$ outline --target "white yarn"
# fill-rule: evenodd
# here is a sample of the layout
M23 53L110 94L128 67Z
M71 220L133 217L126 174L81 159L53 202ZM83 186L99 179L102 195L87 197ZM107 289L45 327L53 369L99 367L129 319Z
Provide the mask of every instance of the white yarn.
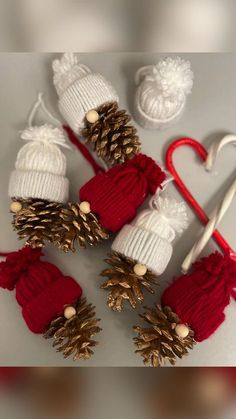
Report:
M188 224L187 209L184 202L179 202L167 196L162 197L158 195L150 200L149 205L150 209L143 210L131 224L127 225L120 231L112 245L113 250L133 259L138 262L145 264L154 272L159 275L164 272L169 262L173 251L172 242L176 236L176 233L182 234L183 230L187 228Z
M101 105L108 102L118 102L119 99L117 94L113 87L102 75L92 73L90 69L86 66L78 63L77 58L72 54L64 54L60 60L53 60L53 66L54 74L53 81L59 97L59 109L63 117L72 129L78 134L83 127L85 115L89 110L98 108Z
M184 202L180 202L174 199L167 196L153 196L149 202L150 209L144 210L141 212L133 223L137 226L153 232L154 232L167 241L172 242L175 238L177 233L182 234L184 230L188 227L188 221L187 210L186 206Z
M46 145L55 144L59 145L64 148L71 149L71 147L66 143L66 139L63 130L57 127L55 127L49 124L43 124L45 125L30 127L26 128L20 135L21 139L28 141L35 141L44 143Z
M78 79L86 76L92 72L87 66L83 64L79 64L77 57L74 53L64 53L60 59L53 60L52 66L54 73L53 81L57 91L59 95L63 94L66 90L72 83Z
M136 93L135 100L135 113L138 121L144 128L165 128L178 119L183 111L186 103L186 96L191 93L193 82L193 71L192 73L190 62L184 60L179 57L174 58L168 57L156 64L157 65L148 66L140 68L136 74L136 82L139 86Z

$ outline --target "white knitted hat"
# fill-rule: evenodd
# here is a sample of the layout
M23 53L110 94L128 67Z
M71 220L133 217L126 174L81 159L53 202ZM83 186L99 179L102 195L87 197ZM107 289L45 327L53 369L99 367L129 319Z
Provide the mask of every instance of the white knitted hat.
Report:
M54 73L53 81L59 97L59 109L62 115L74 132L78 133L83 126L84 117L87 112L96 108L105 103L112 102L118 102L119 99L117 94L113 87L102 75L93 73L91 71L87 66L78 63L77 57L72 53L65 53L60 60L54 60L52 65Z
M158 64L140 68L136 74L136 83L138 86L135 97L134 113L138 123L145 128L152 129L162 129L166 128L177 121L184 111L186 103L186 98L191 92L193 84L193 71L192 73L190 62L184 60L179 57L174 58L168 57L158 62Z
M158 275L162 274L166 268L172 255L173 248L171 244L177 233L181 234L188 225L188 220L185 202L179 202L166 196L167 197L158 196L151 199L149 204L150 208L141 212L134 221L130 224L125 225L115 239L112 245L112 250L132 259L138 263L146 265L152 272Z
M60 129L46 124L38 127L29 127L21 133L21 138L30 142L22 147L18 153L15 165L15 169L11 175L9 185L9 196L12 198L21 198L25 199L30 198L44 199L53 202L64 202L68 200L69 182L65 176L66 172L66 158L58 146L59 145L63 147L70 148L66 143L64 132Z

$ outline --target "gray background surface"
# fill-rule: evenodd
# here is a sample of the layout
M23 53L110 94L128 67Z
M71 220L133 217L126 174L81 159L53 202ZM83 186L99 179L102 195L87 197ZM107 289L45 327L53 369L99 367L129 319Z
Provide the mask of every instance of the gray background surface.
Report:
M46 258L60 267L65 274L71 275L80 282L88 299L96 305L103 330L99 337L100 344L96 349L94 357L86 364L65 360L51 348L51 344L40 336L33 335L26 327L15 299L14 292L0 291L0 365L42 365L135 366L142 366L142 359L134 354L132 325L139 323L138 312L128 308L120 314L111 312L106 306L106 292L98 288L101 282L99 274L105 265L103 260L111 245L111 240L94 249L90 249L74 254L64 254L51 247L46 248ZM235 114L236 104L236 56L232 54L181 54L191 61L195 77L193 93L189 98L186 112L177 124L165 131L149 131L139 128L143 151L163 163L165 150L172 140L182 136L190 136L203 142L206 146L220 139L224 134L236 132ZM52 82L51 59L56 56L52 54L0 54L0 115L1 137L0 192L0 224L1 228L0 247L3 251L19 248L21 244L12 230L7 193L9 175L14 166L17 152L22 145L18 132L27 126L27 116L39 90L46 92L46 99L50 110L57 114L57 99ZM176 166L194 194L209 214L232 180L235 168L236 152L233 146L228 146L222 151L217 164L217 173L207 174L199 163L191 150L184 148L177 150L175 160ZM134 73L140 66L154 63L164 55L156 54L122 53L101 54L80 54L80 60L96 71L100 72L112 82L120 95L120 105L132 112L134 92ZM226 311L226 321L210 339L196 346L189 356L177 363L178 366L229 365L236 365L236 336L235 331L236 305L233 301ZM190 227L182 237L175 242L174 255L165 273L160 278L160 285L155 296L146 295L145 305L152 305L159 296L173 276L180 274L180 266L185 256L194 242L201 226L189 208ZM76 199L78 190L92 175L91 169L79 154L66 151L68 162L68 176L70 180L70 199ZM220 230L232 246L236 249L235 220L236 199L221 224ZM180 197L173 184L169 186L169 193L176 197ZM205 250L206 255L216 247L212 240ZM38 124L46 121L42 114L35 119Z

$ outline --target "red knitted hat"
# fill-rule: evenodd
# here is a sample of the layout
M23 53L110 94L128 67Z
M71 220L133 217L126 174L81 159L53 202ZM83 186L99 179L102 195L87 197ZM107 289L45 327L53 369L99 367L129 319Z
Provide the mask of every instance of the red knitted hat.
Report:
M178 316L181 322L189 325L194 332L194 339L199 342L208 338L221 324L225 318L224 310L229 303L231 295L236 300L236 291L233 290L236 286L236 263L227 253L224 257L220 253L216 252L208 256L203 258L199 261L193 264L193 272L179 277L166 289L162 297L162 305L170 307Z
M0 263L0 287L11 290L16 289L16 298L22 309L22 314L29 329L35 333L43 333L54 318L62 313L65 305L73 303L82 296L82 290L80 286L73 278L64 276L60 270L54 265L48 262L39 260L42 254L40 249L33 249L29 247L24 247L23 249L11 253L7 256L6 261Z
M106 173L99 174L95 176L80 189L80 201L88 201L92 212L98 215L100 223L104 228L112 232L117 232L127 223L135 217L137 209L141 206L148 194L154 194L158 188L166 178L165 174L153 159L143 154L138 154L133 159L129 160L122 164L109 169Z

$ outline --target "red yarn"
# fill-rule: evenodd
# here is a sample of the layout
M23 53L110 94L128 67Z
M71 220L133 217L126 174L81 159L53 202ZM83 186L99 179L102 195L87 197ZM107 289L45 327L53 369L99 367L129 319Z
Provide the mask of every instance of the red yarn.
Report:
M236 298L236 291L233 289L236 288L236 263L232 260L228 254L222 256L218 251L208 256L203 258L199 261L193 264L193 272L179 277L166 289L162 297L162 304L165 306L170 306L179 317L182 322L190 325L195 334L195 340L200 342L208 338L221 324L225 318L224 310L230 302L230 297Z
M63 127L64 129L67 133L68 137L72 144L74 144L78 149L83 156L93 168L95 174L101 173L105 171L104 170L101 166L99 166L89 151L83 143L81 143L73 131L69 126L64 125Z
M80 200L89 202L91 206L91 210L99 216L99 221L103 227L112 232L118 232L123 226L134 218L139 207L144 201L148 194L154 194L158 188L166 178L165 174L153 159L142 154L138 154L133 159L129 160L122 164L109 169L106 173L95 176L80 189Z
M24 248L16 252L9 253L5 262L0 262L0 287L11 290L16 289L16 298L19 304L22 308L22 314L30 330L35 333L43 333L53 318L60 314L66 304L73 304L76 300L80 298L82 294L82 290L79 284L77 284L73 278L64 276L58 268L51 263L40 260L41 250L28 247Z
M29 247L25 247L18 251L12 252L7 254L7 260L0 263L0 287L10 290L14 289L20 275L22 275L29 267L31 263L35 263L38 259L39 260L42 253L40 249L33 250Z

